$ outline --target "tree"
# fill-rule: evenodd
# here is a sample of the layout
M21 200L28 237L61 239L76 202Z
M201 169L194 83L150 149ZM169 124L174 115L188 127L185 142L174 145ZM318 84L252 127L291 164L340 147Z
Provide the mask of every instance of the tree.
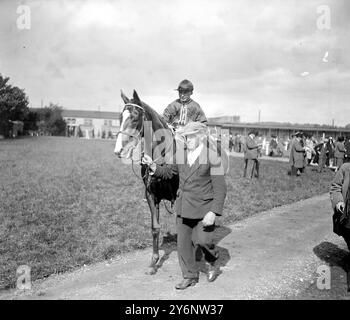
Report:
M12 85L8 84L10 79L7 77L3 77L0 73L0 135L4 135L6 138L9 134L9 131L11 126L10 121L23 121L28 113L29 111L28 105L29 103L28 98L25 93L24 90Z
M51 135L56 135L60 136L65 135L66 131L66 123L62 117L62 112L63 108L55 104L51 103L50 102L49 106L44 106L46 107L40 109L36 109L37 117L38 121L37 123L39 131L43 132L44 134Z
M344 127L347 129L350 129L350 124L348 124Z
M27 130L36 131L38 130L38 124L37 126L38 120L38 116L37 112L31 109L30 109L24 120L24 131L29 131Z

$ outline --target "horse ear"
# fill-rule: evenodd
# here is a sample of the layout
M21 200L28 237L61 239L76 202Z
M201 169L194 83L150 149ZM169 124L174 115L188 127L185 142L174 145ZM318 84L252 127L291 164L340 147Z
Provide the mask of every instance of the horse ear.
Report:
M128 98L127 97L121 89L121 97L125 104L126 104L130 102L130 99Z
M133 92L133 98L135 102L140 104L141 102L141 101L135 89Z

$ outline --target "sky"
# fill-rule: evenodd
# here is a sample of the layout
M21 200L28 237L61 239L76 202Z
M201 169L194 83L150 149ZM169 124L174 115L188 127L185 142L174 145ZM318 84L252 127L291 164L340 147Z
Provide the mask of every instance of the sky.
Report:
M199 103L208 117L239 115L242 122L256 122L261 109L261 121L331 124L342 126L350 123L350 1L346 0L215 0L84 0L30 0L26 1L0 0L0 73L11 78L11 84L24 88L32 107L56 103L68 109L120 111L123 103L120 97L120 89L129 97L135 88L141 99L161 113L168 104L177 98L176 88L181 80L188 79L194 83L193 99ZM23 20L23 9L19 5L30 9L30 20Z

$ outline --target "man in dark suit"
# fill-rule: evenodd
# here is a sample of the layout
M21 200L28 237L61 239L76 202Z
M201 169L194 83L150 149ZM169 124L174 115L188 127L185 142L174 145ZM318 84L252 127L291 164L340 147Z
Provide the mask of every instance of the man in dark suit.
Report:
M336 173L332 181L330 188L330 195L333 211L333 232L339 236L343 237L348 247L348 250L350 250L350 163L344 163L339 169ZM350 273L348 270L347 279L347 291L350 292Z
M344 159L346 151L344 144L345 139L341 136L339 137L338 137L337 141L335 144L334 156L335 160L336 171L341 167L344 162Z
M185 139L187 148L184 163L157 165L148 156L144 156L142 162L148 164L151 172L156 176L165 179L169 179L175 174L179 173L179 186L178 195L175 206L175 210L177 214L177 244L178 258L182 273L184 279L175 288L181 290L194 285L198 282L199 274L199 266L196 260L196 249L199 247L204 254L205 259L208 265L208 281L211 282L215 280L219 272L218 267L215 262L218 258L218 251L213 240L215 225L215 219L222 214L227 189L224 174L225 170L215 148L210 148L210 142L206 135L207 128L203 123L195 122L191 122L185 126L181 132Z
M333 209L335 213L341 214L338 225L336 225L337 221L333 220L334 224L334 232L343 237L347 244L349 251L350 249L350 186L350 163L344 163L340 168L335 175L332 181L330 189L330 196Z
M328 156L329 151L327 147L328 140L329 139L325 138L320 146L319 151L319 159L318 168L318 172L323 172L325 168Z
M303 134L299 132L295 133L295 137L292 141L290 151L290 157L289 162L291 166L291 176L295 176L298 175L298 176L302 173L305 166L305 148L302 144L302 140Z
M350 137L347 137L345 141L344 146L346 150L344 162L350 162Z
M253 178L254 172L255 170L256 172L255 177L259 179L259 169L258 152L260 147L261 149L261 145L256 143L255 139L259 132L255 131L251 131L246 138L245 142L244 153L244 163L245 161L244 172L243 176L245 179L247 172L247 167L248 169L249 162L253 162L251 173L251 178Z

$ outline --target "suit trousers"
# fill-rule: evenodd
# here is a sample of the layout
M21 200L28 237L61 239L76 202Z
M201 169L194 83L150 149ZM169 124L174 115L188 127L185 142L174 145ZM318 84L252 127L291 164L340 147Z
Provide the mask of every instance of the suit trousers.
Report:
M203 226L202 219L189 219L178 216L176 221L177 231L177 246L178 258L183 277L184 279L199 278L199 265L196 261L196 251L198 248L203 251L205 260L210 263L214 263L218 257L218 251L214 241L214 234L215 224L211 226Z
M325 157L320 157L318 169L318 173L319 172L325 171L324 170L326 163L327 158Z
M344 162L344 158L335 158L335 162L334 165L339 169L342 165Z
M251 171L250 178L253 178L254 172L255 170L255 177L258 178L259 178L259 163L258 159L244 159L244 164L245 162L244 168L244 172L243 177L245 178L247 174L247 170L249 165L249 161L250 162L254 163L252 165Z

